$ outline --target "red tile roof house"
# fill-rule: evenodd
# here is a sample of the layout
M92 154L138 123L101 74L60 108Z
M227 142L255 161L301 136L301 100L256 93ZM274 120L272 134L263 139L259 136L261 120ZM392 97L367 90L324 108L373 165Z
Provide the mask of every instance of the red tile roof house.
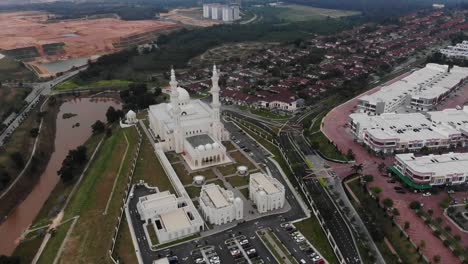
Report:
M258 105L261 107L271 109L277 109L285 111L295 111L297 108L297 101L293 93L288 90L289 89L278 87L271 87L269 91L261 91L257 92L258 100Z

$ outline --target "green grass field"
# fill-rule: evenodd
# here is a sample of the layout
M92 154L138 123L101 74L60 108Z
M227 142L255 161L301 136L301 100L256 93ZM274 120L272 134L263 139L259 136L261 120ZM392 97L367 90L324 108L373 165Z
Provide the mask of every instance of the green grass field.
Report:
M99 81L93 82L88 84L84 86L83 87L98 87L117 86L125 86L133 82L125 80L101 80ZM72 80L68 80L66 81L61 83L54 87L53 89L59 91L81 88L82 86L81 86Z
M326 9L302 5L297 5L292 4L288 5L282 5L275 7L268 7L254 8L252 11L266 17L271 16L277 18L286 22L297 22L313 20L321 20L329 18L339 18L349 16L359 15L361 13L357 11L344 10Z
M133 128L128 129L115 129L110 137L106 138L101 147L96 157L92 162L83 180L77 190L65 212L64 220L77 215L81 216L72 232L70 238L66 243L61 257L62 263L109 263L110 260L107 255L111 241L113 230L116 224L116 219L119 214L119 209L122 204L123 193L128 173L138 138L137 131ZM59 247L63 240L62 236L56 236L51 239L42 254L40 263L52 263ZM124 160L120 177L118 178L115 191L108 208L107 215L103 215L122 159ZM124 155L127 144L124 136L127 135L129 142L129 149L126 157Z
M10 80L35 80L36 78L34 74L21 63L9 58L2 58L4 59L0 59L0 83L1 81Z
M231 177L225 178L233 187L237 187L244 186L249 184L249 181L250 177L248 176L233 176Z

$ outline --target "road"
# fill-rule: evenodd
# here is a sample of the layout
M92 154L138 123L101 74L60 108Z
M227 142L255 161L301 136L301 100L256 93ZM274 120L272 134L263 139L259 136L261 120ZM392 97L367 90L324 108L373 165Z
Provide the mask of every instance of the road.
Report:
M351 232L339 210L333 202L317 179L303 180L301 179L309 173L310 169L304 160L307 160L314 165L321 159L311 147L307 143L303 137L298 125L305 115L310 113L305 113L304 115L295 117L288 121L288 124L283 127L281 131L287 132L279 132L278 143L286 154L287 158L291 164L299 164L302 168L301 176L299 177L299 181L303 181L316 206L326 223L326 228L329 229L336 243L347 263L361 263L359 254L353 239ZM230 114L254 124L268 132L275 134L269 127L257 119L247 117L237 112L228 111Z
M143 223L139 218L136 207L138 201L138 197L146 193L140 187L129 202L129 208L133 226L137 239L140 252L144 263L150 263L154 260L167 255L176 255L179 259L180 263L192 263L190 252L199 245L214 245L222 263L236 263L224 243L224 241L233 235L243 234L248 237L251 244L256 249L259 256L267 263L276 263L273 257L255 235L255 231L259 230L265 227L271 227L275 233L290 251L297 260L303 259L307 261L306 263L312 263L305 253L299 249L299 245L291 238L288 232L280 227L281 223L307 217L296 200L291 190L286 187L286 198L292 209L280 215L276 215L266 216L259 219L244 223L240 223L228 230L212 235L205 237L202 232L202 237L195 242L191 242L172 247L168 250L152 251L149 247L143 228ZM273 177L277 178L284 186L288 186L282 177L280 172L273 162L268 159L269 153L261 147L257 147L257 143L245 133L232 123L228 121L225 125L226 129L243 145L250 149L253 154L252 158L258 163L265 164Z
M36 106L42 96L48 96L51 92L53 87L59 83L62 82L75 75L85 68L67 73L50 81L39 83L32 84L33 88L29 95L25 99L27 106L19 113L16 116L12 121L10 121L6 128L0 135L0 147L4 144L8 138L21 123L28 115L31 110Z

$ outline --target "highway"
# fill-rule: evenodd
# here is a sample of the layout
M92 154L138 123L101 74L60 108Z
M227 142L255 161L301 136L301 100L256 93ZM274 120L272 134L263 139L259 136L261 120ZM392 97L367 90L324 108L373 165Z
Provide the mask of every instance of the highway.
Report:
M317 179L302 180L302 178L310 174L311 169L306 162L314 164L314 160L321 159L306 141L303 137L300 127L300 121L311 112L308 112L303 115L294 117L287 122L278 135L278 143L289 160L290 164L298 164L303 168L299 171L295 172L303 175L296 175L297 179L305 184L310 195L322 217L326 224L326 228L329 229L339 249L347 263L361 263L359 254L351 233L344 219L339 210L333 202ZM272 134L274 134L270 128L257 119L252 118L245 116L238 112L227 111L229 115L245 120L259 127Z

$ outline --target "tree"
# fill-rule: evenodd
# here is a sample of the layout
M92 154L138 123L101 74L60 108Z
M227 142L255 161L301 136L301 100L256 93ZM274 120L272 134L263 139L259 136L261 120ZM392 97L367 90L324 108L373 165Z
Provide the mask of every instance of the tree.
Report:
M62 163L62 165L60 169L57 173L61 178L63 182L69 182L73 179L75 174L78 170L78 169L82 167L87 160L87 148L82 145L73 150L70 150L66 157Z
M447 225L448 226L444 226L446 227L444 228L447 233L451 233L452 228L451 227Z
M355 155L352 150L353 149L348 149L347 154L346 156L348 160L354 160L355 156Z
M363 170L363 164L353 164L351 167L351 169L356 173L354 174L358 174L361 171Z
M393 215L395 216L399 216L400 214L399 210L396 208L394 208L393 211Z
M105 125L102 121L98 120L90 127L92 128L92 132L93 134L97 134L102 133L105 129Z
M432 217L434 212L432 209L428 209L428 211L427 212L430 217Z
M110 106L107 111L106 114L107 122L109 123L113 123L120 119L122 117L123 113L121 110L115 110L115 108L111 106Z
M389 208L393 206L393 201L392 199L387 197L388 198L385 198L382 202L382 204L385 206L383 207Z
M440 263L441 259L440 255L436 255L432 257L434 258L433 259L434 263Z
M372 175L365 175L363 178L365 182L372 182L374 178Z
M416 201L412 201L409 205L410 209L414 210L418 210L422 207L421 206L420 202Z
M419 246L422 250L423 249L426 247L426 241L425 240L421 240Z
M16 151L10 154L10 158L18 169L20 169L24 167L24 161L22 156L21 153L20 153Z
M30 131L30 136L34 138L36 138L39 134L39 128L32 128Z
M441 217L438 217L435 219L436 223L441 224L443 220L442 219Z
M379 195L382 191L382 188L378 186L374 186L370 187L370 189L375 195Z
M405 220L404 226L404 230L408 230L410 227L410 222L406 221Z
M0 257L0 264L20 264L20 258L16 256L10 256L12 257L8 256L2 255Z
M379 164L378 167L379 172L383 172L386 167L385 163L383 162Z

